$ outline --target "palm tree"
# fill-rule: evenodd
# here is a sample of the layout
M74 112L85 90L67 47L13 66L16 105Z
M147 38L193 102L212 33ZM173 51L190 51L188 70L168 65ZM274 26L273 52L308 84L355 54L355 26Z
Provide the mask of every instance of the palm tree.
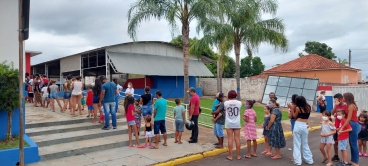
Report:
M338 58L338 63L345 65L349 64L348 63L347 59L342 59Z
M190 24L193 19L198 19L205 18L207 14L216 9L216 1L210 0L139 0L132 5L128 12L128 17L129 23L128 28L128 32L130 36L133 40L136 40L136 36L138 25L144 21L148 21L152 19L164 19L168 21L173 30L177 25L178 20L181 24L181 31L183 48L184 70L184 102L187 103L189 102L188 97L185 92L189 87L188 63L189 61L188 53L189 49L189 36Z
M237 92L240 93L240 54L241 44L245 44L250 57L252 56L251 52L256 51L261 43L264 42L274 46L275 50L281 49L283 52L287 52L288 42L284 33L284 25L281 19L277 18L273 18L265 20L261 18L263 13L274 15L276 14L278 6L274 0L229 0L224 7L225 11L222 13L216 15L208 16L204 19L200 19L196 30L202 30L205 36L207 35L211 35L217 32L223 34L220 36L225 36L232 40L232 45L235 53L236 61L236 70ZM239 94L237 99L241 99Z

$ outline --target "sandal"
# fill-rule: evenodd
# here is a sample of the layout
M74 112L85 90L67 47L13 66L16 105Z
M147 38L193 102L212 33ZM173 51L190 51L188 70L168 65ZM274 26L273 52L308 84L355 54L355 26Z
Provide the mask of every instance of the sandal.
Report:
M326 166L333 166L333 163L327 163Z
M255 154L251 154L252 157L257 157L257 155Z
M267 151L264 151L260 154L267 154Z
M251 155L244 155L244 158L249 159L251 159Z
M364 154L361 156L365 157L368 157L368 154Z

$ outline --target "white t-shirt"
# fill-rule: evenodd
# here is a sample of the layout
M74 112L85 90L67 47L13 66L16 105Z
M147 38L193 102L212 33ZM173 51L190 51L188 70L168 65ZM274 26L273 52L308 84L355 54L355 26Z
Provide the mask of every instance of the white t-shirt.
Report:
M41 90L43 93L43 97L48 97L48 89L47 91L48 88L47 87L43 87Z
M131 88L127 88L125 92L126 93L128 92L134 95L131 96L135 95L134 94L134 88L129 89Z
M117 89L119 92L121 88L122 90L122 86L118 84L117 85Z
M236 129L240 129L241 127L240 120L241 114L240 116L240 111L242 104L240 101L236 100L228 100L230 101L225 101L224 104L226 114L225 119L225 128Z

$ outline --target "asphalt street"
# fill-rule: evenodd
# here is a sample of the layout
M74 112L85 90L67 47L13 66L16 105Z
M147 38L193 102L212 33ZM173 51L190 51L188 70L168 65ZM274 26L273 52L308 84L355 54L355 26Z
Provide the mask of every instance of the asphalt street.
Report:
M186 166L199 166L203 165L220 166L225 166L229 165L234 166L240 165L242 166L246 165L253 166L276 166L295 165L289 160L292 155L292 150L288 148L292 148L292 137L288 137L286 141L287 142L287 146L281 149L282 158L275 160L267 156L260 154L265 148L264 144L258 145L257 151L258 157L254 157L250 159L243 158L240 160L236 160L235 150L233 154L233 161L226 160L228 153L221 154L217 156L211 157L206 158L181 165ZM321 166L326 165L322 163L323 157L319 149L320 139L320 131L316 130L309 133L308 142L313 155L314 163L313 165ZM360 157L360 166L368 166L368 158L364 157ZM241 149L241 155L244 156L247 150L246 149ZM334 154L332 147L331 149L332 155ZM350 161L350 152L348 152L349 158ZM309 165L303 162L302 166L303 165ZM334 163L335 166L338 163Z

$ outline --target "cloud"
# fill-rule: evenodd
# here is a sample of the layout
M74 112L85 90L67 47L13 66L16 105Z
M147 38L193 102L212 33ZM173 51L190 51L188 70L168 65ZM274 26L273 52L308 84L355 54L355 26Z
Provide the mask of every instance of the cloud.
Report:
M72 0L39 0L31 2L30 38L26 42L26 50L42 51L44 53L31 59L33 64L77 53L99 47L132 41L127 32L127 25L128 23L127 12L132 3L137 0L111 0L107 1L95 0L82 0L78 1ZM305 1L301 1L279 0L279 9L276 16L283 19L286 26L286 34L290 43L289 52L285 53L275 52L272 47L265 45L261 45L259 52L254 56L260 56L267 67L286 62L298 58L298 53L304 49L305 42L310 41L316 41L323 42L332 47L337 57L344 59L348 59L348 49L352 49L352 66L363 69L363 76L368 76L368 45L366 38L368 35L368 19L364 16L368 15L368 11L362 6L368 6L368 1L341 1L329 0L319 1L315 0ZM137 28L138 40L145 41L170 41L172 37L168 22L164 20L153 20L144 22ZM200 36L195 30L196 22L191 22L190 37ZM241 54L241 58L246 57L246 52L242 46ZM180 26L175 32L178 34L182 31ZM234 51L229 54L235 59Z

